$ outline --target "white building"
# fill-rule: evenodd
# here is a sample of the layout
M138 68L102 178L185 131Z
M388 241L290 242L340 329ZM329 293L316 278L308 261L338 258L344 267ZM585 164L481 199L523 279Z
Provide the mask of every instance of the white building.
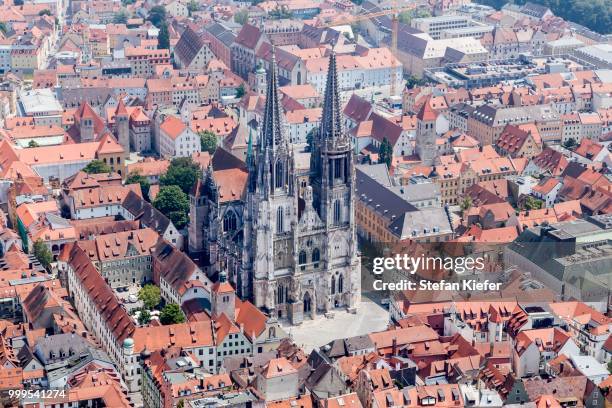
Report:
M21 116L33 117L36 125L53 125L62 126L62 119L63 109L56 96L50 88L42 88L22 92L19 96L19 112Z
M396 92L401 92L402 74L402 63L392 54L388 48L374 48L360 55L337 55L338 86L344 100L354 93L366 96L370 96L378 92L388 97L391 92L391 85L394 80ZM328 57L310 59L306 61L306 82L314 86L318 94L324 95L327 78Z
M191 157L192 154L201 150L200 137L190 128L178 118L174 116L167 116L160 125L159 134L159 154L163 157Z
M430 35L433 39L440 39L443 31L448 30L466 28L470 26L470 20L467 16L459 15L444 15L444 16L421 18L416 18L411 21L411 27L415 28Z
M301 144L307 142L307 134L313 129L319 126L322 113L322 108L314 108L310 109L303 109L286 112L286 121L289 128L289 135L291 143Z

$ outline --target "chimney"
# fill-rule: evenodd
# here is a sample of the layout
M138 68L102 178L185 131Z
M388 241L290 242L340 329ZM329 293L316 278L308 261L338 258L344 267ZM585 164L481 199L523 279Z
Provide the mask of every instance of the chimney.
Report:
M392 340L392 354L395 355L396 355L397 351L397 339L395 336Z

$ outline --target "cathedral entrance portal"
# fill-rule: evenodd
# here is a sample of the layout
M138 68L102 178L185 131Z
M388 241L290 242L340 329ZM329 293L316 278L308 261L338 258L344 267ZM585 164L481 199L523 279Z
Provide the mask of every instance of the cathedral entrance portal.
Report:
M309 292L306 292L303 299L303 310L305 315L311 313L311 298Z

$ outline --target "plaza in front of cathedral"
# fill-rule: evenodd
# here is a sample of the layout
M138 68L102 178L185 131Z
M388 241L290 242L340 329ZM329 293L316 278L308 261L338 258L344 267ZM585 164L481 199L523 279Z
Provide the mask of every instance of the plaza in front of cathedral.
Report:
M333 310L327 317L321 316L313 320L306 320L297 326L293 325L287 320L281 321L281 325L294 342L307 353L336 339L364 335L373 332L385 330L389 324L389 311L378 302L363 295L354 314L342 309Z

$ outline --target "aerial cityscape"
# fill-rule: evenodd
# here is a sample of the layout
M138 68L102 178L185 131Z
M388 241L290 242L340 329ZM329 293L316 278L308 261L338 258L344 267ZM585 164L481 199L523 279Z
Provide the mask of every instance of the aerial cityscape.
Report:
M605 0L7 0L0 5L0 407L53 408L464 408L611 408L612 402L612 2Z

